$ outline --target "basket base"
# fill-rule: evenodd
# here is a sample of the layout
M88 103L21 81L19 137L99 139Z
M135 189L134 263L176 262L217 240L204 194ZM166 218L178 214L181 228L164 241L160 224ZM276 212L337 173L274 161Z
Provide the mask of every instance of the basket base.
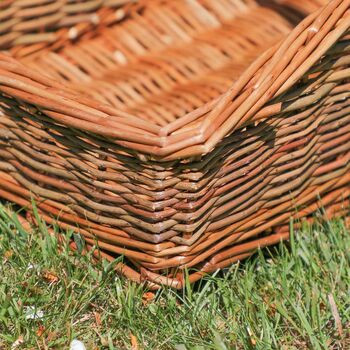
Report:
M148 288L154 290L164 286L169 286L176 289L184 288L186 275L190 283L194 283L204 276L243 260L254 254L258 249L274 245L289 239L290 229L290 219L294 217L293 229L299 229L303 224L315 222L315 213L321 214L316 218L323 221L335 217L345 217L347 227L350 223L349 211L350 203L350 190L348 185L340 188L336 186L350 180L350 174L346 174L341 178L333 182L333 190L325 195L323 199L317 200L301 212L290 213L286 219L279 220L278 224L264 231L258 236L249 241L244 241L234 246L224 251L225 258L218 262L212 260L190 269L189 273L185 273L186 266L158 271L153 271L144 267L131 258L126 258L125 263L119 261L115 267L116 272L135 282L143 284ZM48 206L42 204L46 201L31 195L28 191L24 190L11 175L0 171L0 197L24 207L29 213L33 213L33 203L34 203L43 220L50 225L54 225L63 230L72 230L85 236L85 248L89 250L94 249L93 255L96 260L103 259L114 262L118 255L99 246L99 242L92 238L94 233L90 233L90 237L86 237L89 227L80 228L76 227L62 218L55 216L46 211ZM32 215L30 222L25 218L20 216L20 221L27 230L38 225L35 219ZM71 249L77 250L76 242L71 241L70 245ZM49 226L48 231L52 234L56 233ZM64 235L59 235L59 242L63 239Z

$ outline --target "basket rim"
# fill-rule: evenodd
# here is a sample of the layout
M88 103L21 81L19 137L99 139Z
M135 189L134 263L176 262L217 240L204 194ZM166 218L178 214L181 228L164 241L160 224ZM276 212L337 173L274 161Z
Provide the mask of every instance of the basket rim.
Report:
M350 6L350 0L333 0L305 18L279 43L258 56L225 93L162 127L152 122L96 101L92 98L86 98L83 94L32 69L28 69L25 65L5 52L0 52L0 92L36 106L42 112L57 122L82 131L110 138L115 143L145 157L151 156L154 160L167 161L201 156L210 152L223 138L246 125L279 113L286 108L278 98L287 93L297 82L346 32L350 27L350 16L347 12ZM298 102L298 109L303 103L307 106L317 101L325 92L321 91L310 98ZM273 99L273 104L269 103Z

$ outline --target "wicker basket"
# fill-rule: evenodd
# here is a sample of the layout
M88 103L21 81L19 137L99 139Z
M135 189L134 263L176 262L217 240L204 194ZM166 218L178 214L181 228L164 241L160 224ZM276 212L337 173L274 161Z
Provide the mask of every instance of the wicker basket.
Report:
M350 0L270 0L142 0L138 1L104 0L3 0L0 4L0 150L0 197L30 208L33 198L45 221L80 232L89 246L98 242L102 255L110 259L118 255L126 256L126 263L117 265L118 270L133 280L146 281L154 287L163 283L179 289L183 284L183 270L188 267L191 283L208 273L251 255L257 248L273 244L288 238L290 218L309 220L321 206L327 215L343 215L349 203L350 161L350 35Z

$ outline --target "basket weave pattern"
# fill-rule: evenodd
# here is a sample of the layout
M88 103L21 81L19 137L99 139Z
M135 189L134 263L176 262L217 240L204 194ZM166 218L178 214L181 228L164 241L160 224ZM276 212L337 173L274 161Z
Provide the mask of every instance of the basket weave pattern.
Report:
M130 278L140 282L146 279L153 287L163 283L178 288L182 286L184 268L193 268L189 278L192 283L204 274L229 265L252 254L259 247L273 244L288 238L290 217L308 219L322 206L329 216L344 214L349 203L350 157L349 50L350 0L316 1L192 0L112 1L48 1L5 0L0 6L0 18L8 18L0 28L0 107L0 197L30 208L32 198L46 221L81 233L90 247L97 240L103 256L112 259L111 254L124 255L130 264L119 264L118 269ZM34 16L41 16L35 27Z

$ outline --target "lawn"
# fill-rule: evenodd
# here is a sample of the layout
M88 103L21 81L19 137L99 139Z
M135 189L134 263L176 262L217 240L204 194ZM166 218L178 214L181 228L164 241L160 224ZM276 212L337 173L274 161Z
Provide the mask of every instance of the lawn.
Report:
M188 286L180 291L164 289L154 294L137 285L117 276L113 269L114 263L101 262L97 265L92 263L92 257L71 251L65 246L59 254L56 239L49 235L45 223L36 232L28 233L23 229L14 215L9 215L0 207L0 250L1 268L0 303L0 349L68 349L72 339L80 339L88 349L218 349L350 349L350 236L341 220L310 226L305 225L301 231L293 233L290 243L261 251L246 261L208 277L193 287ZM67 231L66 236L73 235Z

